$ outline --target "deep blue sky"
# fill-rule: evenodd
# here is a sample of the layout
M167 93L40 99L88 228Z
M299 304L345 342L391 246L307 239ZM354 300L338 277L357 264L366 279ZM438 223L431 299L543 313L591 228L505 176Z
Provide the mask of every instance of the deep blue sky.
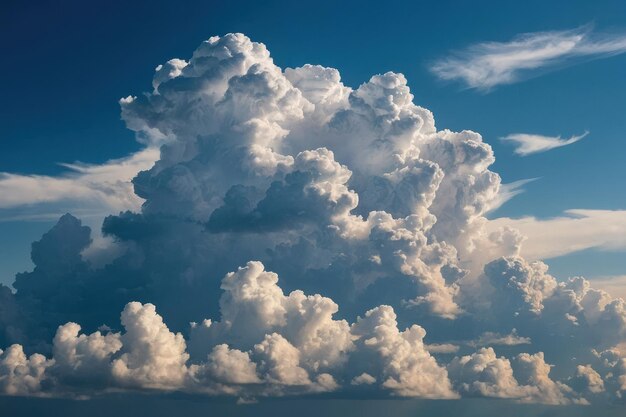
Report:
M339 68L345 84L356 87L374 74L390 70L405 73L417 102L433 111L439 128L468 129L480 132L496 151L497 161L494 168L506 182L533 177L542 178L527 186L527 190L500 210L499 215L552 217L569 208L626 209L626 182L624 178L626 147L626 54L570 67L513 85L499 87L488 94L461 89L459 85L441 83L428 70L428 63L453 51L481 41L507 41L520 32L570 29L591 23L599 31L622 31L626 29L626 1L528 1L419 2L415 1L357 2L318 1L314 2L232 2L192 1L186 2L68 1L10 2L0 7L0 45L4 62L0 67L0 171L37 174L57 174L63 169L56 164L78 160L96 163L126 155L139 147L120 120L118 98L148 90L154 67L173 57L188 58L197 45L207 37L238 31L266 44L280 67L312 63ZM49 227L49 223L0 222L0 245L1 281L12 282L11 273L27 264L28 244ZM570 136L589 130L590 136L572 146L524 158L514 156L510 145L502 145L496 138L515 132ZM626 273L623 254L607 254L603 262L590 255L590 261L612 265L605 273ZM556 262L557 271L567 274L574 272Z

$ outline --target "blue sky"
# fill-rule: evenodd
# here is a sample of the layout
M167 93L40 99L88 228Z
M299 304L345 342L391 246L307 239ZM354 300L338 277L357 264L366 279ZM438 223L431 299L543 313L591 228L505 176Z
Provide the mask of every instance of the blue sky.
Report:
M149 89L147 82L154 67L172 56L185 56L190 46L213 35L239 31L270 46L276 63L283 67L314 63L341 69L344 83L355 88L374 74L393 70L406 75L417 103L435 112L438 127L479 131L496 152L495 170L507 182L528 178L540 178L492 215L552 217L570 208L601 209L626 208L626 182L624 178L626 84L624 77L626 54L595 60L551 71L515 84L498 86L488 92L465 89L461 83L438 80L428 69L432 62L474 44L488 41L507 42L520 33L572 29L591 24L595 32L618 32L626 30L626 5L620 1L530 1L505 4L490 1L466 2L389 2L377 6L345 2L266 2L262 3L186 2L185 7L169 2L152 2L150 7L116 1L96 5L75 1L62 2L46 1L35 4L19 2L4 8L0 27L5 63L0 69L2 105L0 127L0 172L57 175L65 170L58 162L99 163L124 156L140 147L119 118L119 98ZM28 268L28 243L50 227L52 221L3 221L0 225L1 281L10 283L15 272ZM590 131L587 137L574 145L521 158L513 153L513 146L497 139L515 132L568 137ZM618 275L626 272L623 252L598 255L592 250L579 256L595 266L596 275ZM576 274L566 263L554 261L555 274Z

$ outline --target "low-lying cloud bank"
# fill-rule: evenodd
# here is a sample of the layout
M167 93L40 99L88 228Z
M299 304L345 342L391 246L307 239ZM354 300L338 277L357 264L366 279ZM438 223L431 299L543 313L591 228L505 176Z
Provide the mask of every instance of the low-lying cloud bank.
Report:
M375 76L355 90L342 85L338 70L311 65L283 70L275 66L265 46L237 33L204 41L188 61L175 59L157 67L150 92L121 99L123 119L147 148L161 147L158 162L133 178L135 195L145 201L139 212L126 211L106 218L101 228L109 243L94 246L89 228L67 214L31 248L35 270L15 276L14 292L0 286L0 377L0 390L3 394L84 397L117 390L180 391L212 395L233 395L246 402L258 397L327 392L360 393L428 398L490 397L551 404L584 404L591 401L620 401L626 388L626 352L619 349L626 339L625 302L593 288L582 277L560 282L548 274L546 265L521 258L523 235L506 225L494 227L483 216L501 202L500 177L488 169L495 159L491 148L476 132L437 130L431 112L416 105L403 75L391 73Z

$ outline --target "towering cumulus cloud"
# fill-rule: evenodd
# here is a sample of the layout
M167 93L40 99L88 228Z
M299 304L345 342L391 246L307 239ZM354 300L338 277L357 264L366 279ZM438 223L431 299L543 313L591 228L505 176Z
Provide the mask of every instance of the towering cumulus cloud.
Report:
M348 395L364 392L380 395L454 399L463 396L484 396L554 404L618 401L626 389L626 313L623 301L591 288L583 277L560 281L548 274L546 265L519 257L523 237L513 229L489 227L484 214L499 202L500 177L488 169L495 159L491 148L476 132L437 130L431 112L416 105L403 74L377 74L355 90L342 84L338 70L311 65L283 70L274 64L266 47L238 33L209 39L197 48L189 60L174 59L157 67L150 92L121 99L122 117L148 149L160 148L160 158L150 169L138 173L133 180L136 195L146 201L139 212L125 212L105 218L101 232L110 238L111 246L93 245L90 230L68 213L31 248L35 270L17 275L13 291L0 289L0 379L0 390L8 395L84 396L114 390L182 391L199 394L236 396L242 399L335 391Z

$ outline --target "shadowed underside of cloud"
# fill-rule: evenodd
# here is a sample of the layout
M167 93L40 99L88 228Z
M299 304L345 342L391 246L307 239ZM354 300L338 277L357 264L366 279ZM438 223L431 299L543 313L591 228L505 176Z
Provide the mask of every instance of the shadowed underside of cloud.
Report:
M468 88L487 91L501 84L511 84L533 76L544 71L575 64L582 61L607 57L626 52L626 34L598 34L593 32L590 26L584 26L573 30L553 31L528 33L519 35L507 42L486 42L473 45L463 50L454 53L433 63L430 68L433 73L442 80L460 81Z
M500 139L503 141L512 142L516 147L514 151L517 155L524 156L547 151L552 149L569 145L577 142L587 136L589 132L585 132L582 134L577 136L573 136L568 139L563 139L559 136L555 137L545 136L533 134L526 134L520 133L510 134Z
M266 47L238 33L202 42L189 60L174 59L156 68L151 92L121 99L123 119L149 149L161 148L157 161L133 177L134 197L144 201L140 209L106 217L101 231L109 240L96 246L89 229L69 213L31 247L34 270L17 275L12 290L0 288L0 392L10 395L85 397L112 391L184 392L193 394L238 396L244 403L260 397L336 392L347 396L396 396L426 398L490 397L559 405L619 400L626 389L626 360L620 346L626 338L625 302L593 288L583 277L560 282L548 273L546 264L521 259L523 235L506 222L488 221L484 215L502 202L500 177L489 168L495 160L492 149L476 132L437 130L432 112L416 105L403 74L378 74L354 90L342 84L338 70L311 65L283 70L274 64ZM71 179L80 183L100 174L96 167L82 167Z

